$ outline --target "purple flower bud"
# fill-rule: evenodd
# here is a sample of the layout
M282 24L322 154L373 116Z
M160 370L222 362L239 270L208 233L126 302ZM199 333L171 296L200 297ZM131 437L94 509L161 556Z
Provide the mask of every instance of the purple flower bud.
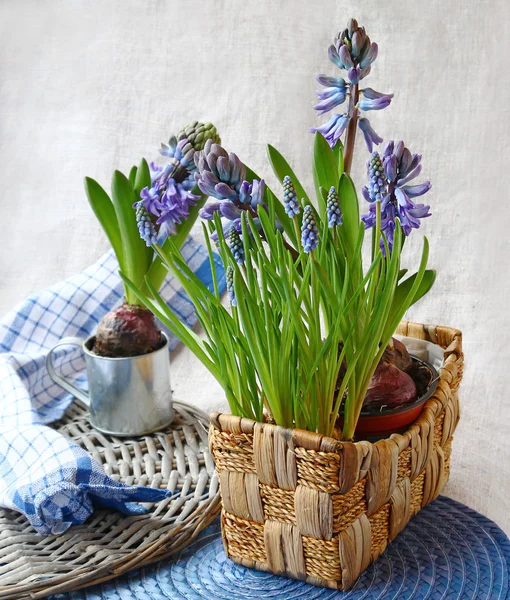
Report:
M223 156L221 156L217 159L216 163L218 174L220 181L229 183L230 179L230 166L229 159Z
M397 172L397 157L393 154L383 160L385 173L388 181L393 182L396 180Z
M228 220L233 221L240 217L242 210L233 203L229 201L224 201L219 204L219 208L221 216L228 219Z
M220 182L215 186L216 194L217 198L225 199L233 201L237 199L237 192L224 182Z
M379 145L383 140L374 130L371 126L370 121L366 118L359 118L358 125L362 132L369 152L372 152L374 144Z
M214 213L220 209L221 202L207 202L204 207L199 210L199 215L201 219L208 220L214 220Z
M340 58L337 50L334 45L331 45L328 49L328 55L330 60L340 69L344 69L345 67Z
M347 127L351 117L347 115L334 114L329 121L317 128L311 128L312 133L318 132L322 134L328 142L331 148L335 146Z
M408 197L418 197L425 194L431 189L431 185L430 180L426 182L421 184L409 186L403 186L402 189L404 190Z
M361 69L365 69L369 67L374 62L377 57L378 51L378 47L377 43L373 42L371 44L363 58L360 61L359 65Z
M363 98L359 100L358 105L359 109L364 111L375 110L380 110L386 108L391 103L392 95L387 95L375 99Z
M344 66L344 68L350 68L354 67L354 63L353 63L351 55L346 45L345 44L340 47L339 54L340 59Z
M331 87L336 88L345 89L346 83L344 79L342 78L333 77L322 74L317 75L317 81L321 84L326 87Z
M375 90L371 88L365 88L362 90L360 90L360 92L365 98L370 99L376 99L386 97L393 98L393 94L385 94L378 92Z
M348 78L350 82L354 85L355 85L359 82L361 74L360 68L358 67L354 67L356 68L350 68L348 71Z

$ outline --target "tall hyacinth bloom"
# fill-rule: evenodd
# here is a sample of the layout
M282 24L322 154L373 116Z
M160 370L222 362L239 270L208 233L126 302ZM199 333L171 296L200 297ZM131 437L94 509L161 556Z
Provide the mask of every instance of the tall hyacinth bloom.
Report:
M369 203L369 212L361 217L367 229L376 226L377 202L381 202L381 229L388 241L389 249L393 247L395 225L396 219L400 221L403 232L406 236L410 235L411 231L420 227L421 220L431 215L430 206L422 203L415 203L412 199L423 195L430 190L431 186L429 180L421 184L408 185L415 178L422 172L421 155L411 153L402 141L397 142L391 141L386 145L382 158L377 152L373 153L371 159L367 164L369 183L362 190L363 195Z
M301 231L301 241L303 249L307 254L313 251L317 248L319 240L319 234L315 215L313 207L310 204L304 207Z
M358 118L360 111L380 110L388 106L391 102L393 95L380 93L370 88L359 89L359 83L370 73L371 67L378 54L378 47L376 43L372 42L366 33L364 27L360 27L355 19L351 19L347 28L337 35L333 44L329 47L328 54L331 61L341 70L345 70L347 79L320 74L316 79L325 88L317 91L318 101L314 108L322 115L343 104L347 100L345 112L335 114L323 125L311 129L312 133L319 132L324 136L332 148L336 145L353 120L354 134L357 123L363 134L368 150L372 152L373 146L382 142L382 138L372 128L367 117Z
M244 210L254 217L255 223L258 224L257 207L263 204L265 188L264 180L254 180L250 184L246 179L246 170L240 159L233 153L228 153L223 147L208 140L202 152L195 154L195 162L197 169L195 176L195 180L200 190L214 200L206 204L199 212L200 217L207 220L213 220L215 212L219 212L220 216L230 221L224 231L230 231L233 226L239 233L241 230L241 215Z

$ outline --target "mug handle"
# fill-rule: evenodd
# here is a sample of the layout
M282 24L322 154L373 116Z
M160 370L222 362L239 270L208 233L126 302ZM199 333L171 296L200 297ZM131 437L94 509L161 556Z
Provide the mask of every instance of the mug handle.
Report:
M61 375L56 372L53 360L53 352L59 347L65 345L72 345L81 347L82 349L84 340L77 337L66 337L59 341L49 352L46 358L46 365L50 378L64 389L83 402L88 406L89 404L89 398L88 394L81 390L73 384L65 380Z

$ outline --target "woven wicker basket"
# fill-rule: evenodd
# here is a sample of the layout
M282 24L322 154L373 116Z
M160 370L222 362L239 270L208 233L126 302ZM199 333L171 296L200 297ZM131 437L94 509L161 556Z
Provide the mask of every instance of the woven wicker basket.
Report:
M436 392L426 403L421 415L405 434L396 434L372 444L366 441L347 443L304 430L293 430L230 415L216 414L211 417L209 440L220 482L222 501L222 533L226 553L232 560L245 566L306 581L313 584L343 590L349 589L363 570L378 557L418 511L438 496L449 477L452 436L459 419L458 387L462 374L463 359L460 332L451 328L402 322L397 333L433 342L445 349L445 358Z

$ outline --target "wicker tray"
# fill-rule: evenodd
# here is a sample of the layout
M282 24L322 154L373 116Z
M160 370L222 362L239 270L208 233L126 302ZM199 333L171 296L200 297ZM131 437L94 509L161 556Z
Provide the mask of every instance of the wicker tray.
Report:
M163 487L180 494L157 504L145 504L150 510L146 515L130 516L107 510L98 511L83 525L71 527L64 535L43 537L37 534L22 514L0 508L0 599L19 599L38 598L103 582L133 569L174 554L190 543L218 515L220 504L217 479L212 458L207 448L208 415L196 408L174 400L176 418L172 426L163 432L131 440L104 435L91 428L84 405L76 401L55 428L85 449L103 466L109 475L128 484Z

